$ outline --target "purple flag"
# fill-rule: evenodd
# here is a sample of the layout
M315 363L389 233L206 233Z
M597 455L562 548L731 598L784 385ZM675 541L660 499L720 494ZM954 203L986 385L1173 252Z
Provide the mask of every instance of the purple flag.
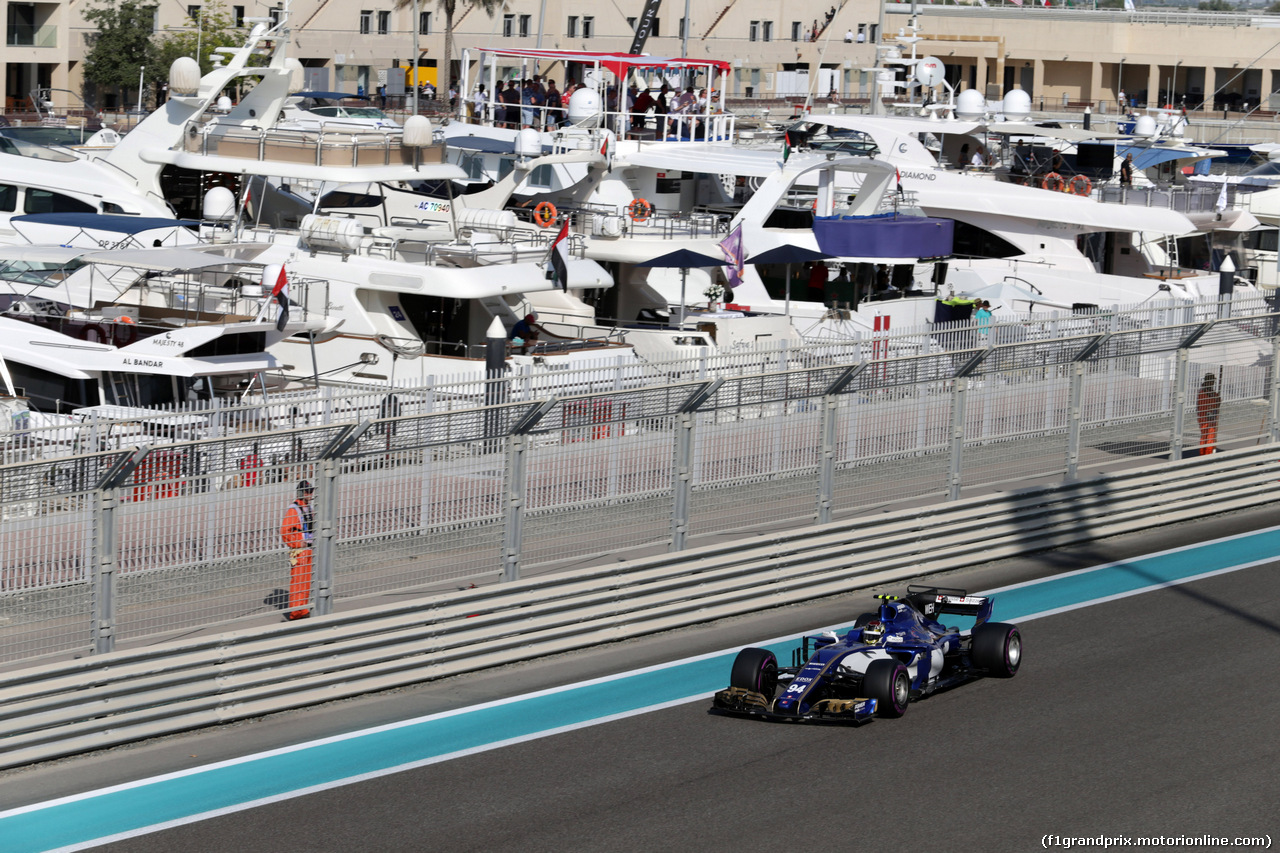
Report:
M741 276L744 262L742 244L741 225L739 223L719 245L728 263L723 270L731 288L740 287L742 280Z

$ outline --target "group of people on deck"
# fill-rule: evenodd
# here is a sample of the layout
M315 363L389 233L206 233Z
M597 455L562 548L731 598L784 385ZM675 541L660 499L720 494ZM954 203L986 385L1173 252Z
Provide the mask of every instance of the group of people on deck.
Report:
M625 112L629 118L628 125L632 131L649 131L651 113L655 129L663 138L673 135L688 138L706 138L705 115L721 112L714 105L715 93L689 86L682 91L663 83L656 93L647 88L642 91L634 81L624 91L611 84L605 92L605 110L610 113ZM569 80L562 93L550 79L536 75L523 81L510 80L505 85L499 82L491 98L484 83L478 84L468 101L469 118L474 121L492 120L496 126L518 129L554 130L566 122L570 97L581 86Z

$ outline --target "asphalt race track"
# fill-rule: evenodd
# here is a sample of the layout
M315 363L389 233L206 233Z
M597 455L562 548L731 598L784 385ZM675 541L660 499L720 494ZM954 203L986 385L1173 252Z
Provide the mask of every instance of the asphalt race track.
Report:
M1266 564L1023 622L1026 662L1016 679L978 681L911 705L905 717L856 727L773 724L708 715L705 700L555 734L95 847L107 851L529 851L829 849L1026 850L1041 848L1043 836L1261 836L1280 841L1274 779L1280 756L1275 730L1280 711L1276 660L1280 645L1280 582L1276 564ZM768 639L824 625L846 624L871 601L866 591L815 605L783 609L686 632L277 718L0 775L0 809L289 743ZM1271 514L1255 512L947 576L935 582L976 590L1274 524ZM1197 843L1181 849L1219 849Z

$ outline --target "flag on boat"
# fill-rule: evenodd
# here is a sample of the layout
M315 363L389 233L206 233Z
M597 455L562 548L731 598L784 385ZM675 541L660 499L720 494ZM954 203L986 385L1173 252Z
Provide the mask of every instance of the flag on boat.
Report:
M719 245L728 264L723 269L730 288L736 288L741 285L744 260L742 242L742 227L740 222Z
M1124 0L1124 11L1129 12L1135 12L1136 8L1134 0Z
M280 265L277 276L271 291L271 299L279 303L280 309L276 324L277 330L283 332L289 317L289 303L287 289L288 283L286 271L284 265ZM266 272L272 268L268 267Z
M570 244L567 239L569 231L568 217L566 216L558 234L552 243L548 254L549 270L553 275L556 282L562 290L567 291L567 263L569 259Z
M1019 6L1023 6L1023 0L1008 0L1013 4Z
M1220 192L1215 204L1215 210L1220 213L1224 211L1228 206L1227 189L1227 182L1224 180L1221 187Z

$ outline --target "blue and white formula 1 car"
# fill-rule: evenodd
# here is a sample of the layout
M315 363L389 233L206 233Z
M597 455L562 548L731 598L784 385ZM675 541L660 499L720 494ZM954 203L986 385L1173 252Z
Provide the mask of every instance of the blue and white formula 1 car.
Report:
M774 654L766 649L748 648L739 653L731 669L730 687L715 694L712 711L780 720L864 721L872 716L901 717L910 701L977 677L1012 677L1019 670L1023 644L1017 626L989 621L993 606L991 598L969 595L963 590L910 586L905 596L877 595L883 602L876 613L863 613L843 638L832 632L822 636L804 637L790 667L779 668ZM947 614L974 616L977 620L968 637L939 621Z

